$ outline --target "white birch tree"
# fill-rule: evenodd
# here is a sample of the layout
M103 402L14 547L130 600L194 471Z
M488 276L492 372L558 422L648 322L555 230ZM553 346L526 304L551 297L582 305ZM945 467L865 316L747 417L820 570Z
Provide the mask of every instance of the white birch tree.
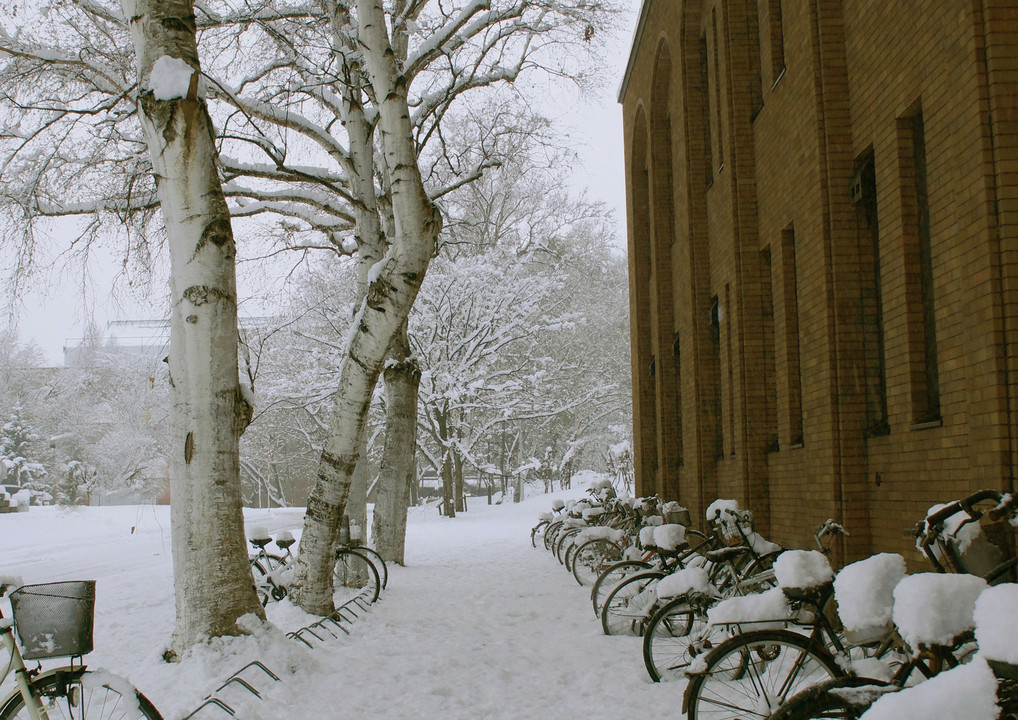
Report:
M170 654L178 654L203 638L238 634L237 619L250 612L265 617L256 595L247 554L239 483L239 438L250 421L252 407L239 380L235 248L229 212L220 184L214 132L201 90L192 0L124 0L124 13L132 30L138 65L137 106L139 120L150 151L171 261L171 328L169 362L171 393L170 473L172 501L171 514L177 622Z

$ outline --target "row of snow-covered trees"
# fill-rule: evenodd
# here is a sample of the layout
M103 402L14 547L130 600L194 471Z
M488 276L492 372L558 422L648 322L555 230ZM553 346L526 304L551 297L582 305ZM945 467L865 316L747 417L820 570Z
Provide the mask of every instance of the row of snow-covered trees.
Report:
M570 53L594 50L615 11L611 0L47 0L12 4L0 32L2 126L0 133L2 240L15 248L15 290L28 278L40 219L85 215L93 220L72 247L85 248L111 225L127 230L126 262L168 250L171 304L169 462L177 617L174 653L205 637L235 633L240 615L261 612L251 583L242 530L239 441L253 419L254 394L238 375L236 262L239 253L315 250L355 257L354 314L341 344L330 411L309 496L291 598L308 612L330 613L333 553L343 515L364 502L355 480L365 448L369 403L384 369L386 385L386 456L380 465L379 490L404 488L412 461L412 427L394 434L420 379L407 336L408 319L449 216L442 206L446 198L510 159L541 129L516 89L536 73L583 77ZM234 235L237 218L276 218L272 246L259 245L255 234Z
M461 509L465 477L483 481L488 489L504 492L519 477L536 480L546 464L558 479L571 468L598 466L605 447L618 441L629 423L628 313L625 262L614 249L608 219L596 205L573 199L533 173L502 170L458 193L457 218L442 236L443 251L433 262L409 319L409 349L420 370L417 413L418 471L432 469L448 488L447 514ZM327 401L335 387L334 371L351 316L350 278L331 267L315 274L290 304L290 319L246 337L255 357L260 409L245 436L244 451L262 478L277 477L277 484L267 483L262 496L278 493L278 480L293 475L304 477L327 424ZM379 391L367 438L372 480L384 449L384 395ZM302 502L307 489L299 487L288 493Z

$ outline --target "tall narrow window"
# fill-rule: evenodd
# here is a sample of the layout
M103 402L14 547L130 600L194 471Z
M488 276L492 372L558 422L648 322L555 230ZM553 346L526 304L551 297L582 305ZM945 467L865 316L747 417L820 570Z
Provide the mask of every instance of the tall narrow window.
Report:
M721 460L724 456L724 436L722 412L721 373L721 310L718 297L714 296L712 300L710 315L710 341L714 391L712 401L713 406L712 411L714 426L714 460Z
M925 135L923 113L920 105L914 112L898 121L899 147L899 163L901 180L906 277L906 301L908 320L911 391L913 423L919 424L940 421L941 415L932 251L928 198Z
M768 0L769 22L770 65L772 84L779 80L785 69L785 57L782 14L782 0Z
M710 187L713 182L712 138L711 127L710 98L710 69L706 33L702 33L699 40L699 53L701 81L700 104L700 120L703 130L705 173L705 187Z
M767 247L761 251L761 307L763 342L763 361L762 376L763 374L766 432L768 433L767 452L775 451L779 448L776 412L776 350L775 339L776 335L774 311L771 248Z
M799 326L799 313L794 225L790 225L781 233L782 267L782 289L784 300L784 343L787 377L787 409L789 420L789 445L794 446L802 445L804 440L802 401L802 389Z
M714 92L716 123L716 129L718 153L718 169L724 168L724 154L722 120L722 91L721 87L719 39L717 24L716 7L711 13L714 74Z
M675 408L677 435L676 440L676 446L678 457L678 462L680 466L684 463L683 440L683 414L682 405L681 348L679 335L675 332L675 338L673 344L673 364L675 387Z
M736 435L735 431L736 415L733 370L734 365L732 336L731 301L730 285L725 283L723 314L725 333L725 369L727 412L729 443L729 451L731 455L735 454Z
M874 156L871 148L857 159L851 187L851 199L856 208L860 287L858 314L862 343L862 361L865 401L864 433L869 437L890 433L887 414L885 357L882 309L878 215Z

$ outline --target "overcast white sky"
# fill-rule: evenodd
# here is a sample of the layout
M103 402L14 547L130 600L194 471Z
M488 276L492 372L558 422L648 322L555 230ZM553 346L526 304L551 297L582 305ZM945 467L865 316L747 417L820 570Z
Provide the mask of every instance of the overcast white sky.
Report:
M609 76L597 98L578 100L574 97L550 99L548 112L567 124L581 161L569 181L577 190L587 189L589 198L603 201L616 211L620 248L624 248L625 206L621 109L615 99L629 53L638 10L642 0L626 0L633 10L605 58L606 71ZM119 266L117 259L99 254L95 257L91 273L91 288L82 299L81 269L36 278L32 285L41 289L26 295L19 315L19 340L24 343L33 343L41 347L49 363L60 366L63 361L63 347L68 339L82 337L91 318L103 330L108 321L150 319L165 314L158 304L125 297L110 297L110 279ZM241 297L245 296L243 271L241 267L239 279ZM247 314L261 314L263 308L251 308ZM0 265L10 265L7 258Z

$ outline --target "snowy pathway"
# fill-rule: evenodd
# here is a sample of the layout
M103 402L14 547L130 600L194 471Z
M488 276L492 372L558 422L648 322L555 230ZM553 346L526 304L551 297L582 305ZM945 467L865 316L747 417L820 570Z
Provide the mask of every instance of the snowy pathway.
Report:
M127 676L155 702L167 720L178 720L248 660L258 657L284 677L284 683L273 684L264 703L233 698L242 720L270 718L530 719L550 713L557 718L591 720L654 716L680 717L682 684L650 684L643 668L639 638L603 636L590 608L588 590L579 586L548 552L529 546L529 529L552 499L545 495L511 507L476 506L451 522L432 511L414 511L409 523L407 568L391 568L389 587L371 613L352 628L352 636L310 651L271 628L242 639L217 642L170 666L159 659L172 627L172 591L166 520L138 521L136 510L109 508L84 511L33 510L0 523L0 547L22 544L26 554L15 562L6 550L1 572L22 574L27 583L86 576L99 578L96 629L97 651L87 659ZM250 512L247 523L265 526L271 531L300 528L300 510ZM269 619L286 630L301 626L308 619L286 602L270 605ZM42 557L31 546L32 536L48 538ZM199 717L226 717L210 710ZM65 534L72 539L62 544L54 540ZM124 538L126 524L137 528Z

